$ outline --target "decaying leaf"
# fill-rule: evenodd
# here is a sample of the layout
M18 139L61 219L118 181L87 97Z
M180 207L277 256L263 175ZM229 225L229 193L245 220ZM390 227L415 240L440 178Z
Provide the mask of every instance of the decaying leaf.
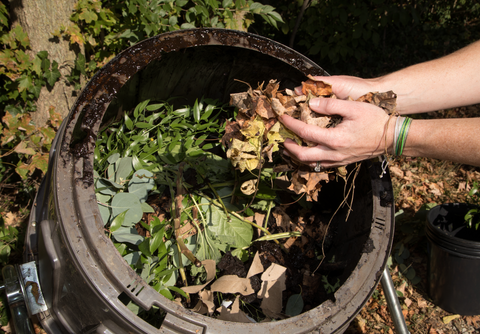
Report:
M246 181L241 185L240 189L243 194L247 195L251 195L255 193L257 181L256 179L253 179Z

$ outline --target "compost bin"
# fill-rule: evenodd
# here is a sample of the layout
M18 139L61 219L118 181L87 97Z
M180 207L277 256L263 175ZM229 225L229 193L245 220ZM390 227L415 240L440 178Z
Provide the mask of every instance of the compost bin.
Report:
M174 96L185 97L178 103L191 104L198 98L206 96L228 102L230 94L246 90L243 81L253 85L275 79L281 83L281 88L293 88L305 80L307 75L328 75L325 71L309 59L289 48L266 38L243 32L219 29L196 29L167 33L148 39L122 52L101 69L86 86L59 130L51 150L48 172L40 187L31 213L25 247L25 262L36 261L39 285L43 293L46 308L36 314L47 333L325 333L342 333L370 297L380 280L389 255L393 238L393 197L391 183L388 173L383 175L380 161L370 160L363 162L355 181L355 195L352 202L339 212L332 223L329 253L345 263L341 285L331 298L314 308L297 316L280 321L261 323L239 323L222 321L195 313L182 307L159 294L136 274L119 254L111 241L106 235L94 192L93 177L93 157L96 135L103 124L121 115L146 99L162 100ZM118 297L126 297L145 309L157 306L167 313L161 328L155 328L133 314ZM330 182L318 201L318 205L328 205L332 211L343 201L343 184Z

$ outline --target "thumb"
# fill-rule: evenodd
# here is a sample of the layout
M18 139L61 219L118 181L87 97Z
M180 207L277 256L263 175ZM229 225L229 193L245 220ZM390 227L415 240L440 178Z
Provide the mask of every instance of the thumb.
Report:
M325 115L333 115L346 116L350 108L352 108L354 101L348 101L336 99L324 98L312 98L309 102L309 107L314 111L320 114Z
M368 80L356 77L343 75L337 76L320 76L312 77L316 80L320 80L331 85L333 92L338 98L343 99L350 97L354 100L367 93L371 91L370 84Z

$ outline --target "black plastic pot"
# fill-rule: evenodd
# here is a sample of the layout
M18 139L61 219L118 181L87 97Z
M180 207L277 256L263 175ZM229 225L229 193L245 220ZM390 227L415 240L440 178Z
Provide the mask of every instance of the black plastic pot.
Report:
M381 165L377 160L365 161L356 177L354 200L337 214L331 225L331 236L328 257L346 263L341 279L342 284L333 297L311 310L295 317L276 322L248 324L221 321L194 313L163 297L141 279L128 265L105 234L93 187L93 154L96 135L100 127L111 119L118 117L145 99L162 100L172 96L185 98L179 104L190 104L202 96L228 101L231 93L245 91L245 85L235 79L255 85L277 78L282 88L293 88L305 80L307 75L326 75L325 71L309 59L289 48L263 37L231 30L199 29L167 33L144 41L122 52L97 73L87 85L59 130L51 152L48 172L38 192L36 201L32 209L26 243L25 261L37 260L40 282L48 309L38 316L47 333L308 333L342 333L371 295L380 280L390 252L393 238L393 196L389 174L380 179ZM167 313L161 329L154 328L133 314L119 298L122 294L146 310L156 305ZM329 182L322 192L322 200L317 202L327 210L335 210L343 199L343 183ZM354 210L347 216L349 207Z
M428 286L429 294L435 304L449 312L464 315L480 315L480 286L477 281L480 276L480 230L466 227L464 217L471 206L466 204L444 204L432 208L427 217L426 232L428 243Z

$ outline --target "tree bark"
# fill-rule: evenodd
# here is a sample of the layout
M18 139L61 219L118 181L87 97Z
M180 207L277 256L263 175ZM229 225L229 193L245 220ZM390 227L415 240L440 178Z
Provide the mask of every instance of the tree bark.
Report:
M73 50L67 40L60 39L53 37L53 32L60 29L61 25L66 26L70 23L69 18L73 11L76 0L11 0L10 4L11 12L12 24L20 24L29 37L32 57L40 51L48 51L50 61L57 61L62 76L56 83L53 88L43 87L37 102L37 111L32 114L32 119L37 126L42 126L49 120L49 109L52 107L65 118L76 98L75 95L75 90L72 85L68 85L64 77L70 73L70 68L73 66L76 55L81 50Z

